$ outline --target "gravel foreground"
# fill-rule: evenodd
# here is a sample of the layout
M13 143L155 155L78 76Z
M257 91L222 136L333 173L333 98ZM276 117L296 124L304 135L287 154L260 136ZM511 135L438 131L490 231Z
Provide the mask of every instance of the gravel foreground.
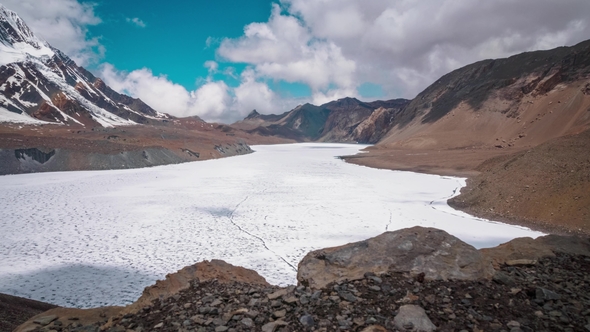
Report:
M553 258L545 258L538 261L514 261L512 266L503 265L491 281L425 281L420 276L409 278L399 274L386 273L378 276L369 273L361 280L331 284L324 289L315 291L303 286L282 288L238 283L223 284L214 280L201 283L195 279L189 288L166 300L156 300L135 314L129 314L88 326L82 326L75 320L60 321L55 317L48 317L36 327L36 331L114 331L118 332L141 331L354 331L479 331L590 331L590 257L559 254Z

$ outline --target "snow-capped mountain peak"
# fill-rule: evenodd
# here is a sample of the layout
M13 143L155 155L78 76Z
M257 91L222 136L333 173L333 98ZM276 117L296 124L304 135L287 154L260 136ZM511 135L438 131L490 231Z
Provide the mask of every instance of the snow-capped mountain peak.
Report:
M50 58L54 55L54 51L48 43L37 37L17 14L0 4L0 65L4 65L13 62L26 60L27 55L38 57L46 57Z
M138 99L117 93L88 71L81 67L63 53L36 35L17 14L0 4L0 122L49 123L84 126L99 126L106 127L150 123L170 119L168 115L156 111Z

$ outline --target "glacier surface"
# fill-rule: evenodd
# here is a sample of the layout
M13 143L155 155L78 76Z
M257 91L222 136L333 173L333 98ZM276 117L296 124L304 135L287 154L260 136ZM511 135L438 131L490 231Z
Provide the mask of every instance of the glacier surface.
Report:
M253 147L256 153L229 158L132 170L66 172L0 176L0 292L44 301L63 306L84 308L105 305L123 305L135 301L146 286L183 267L203 260L218 259L256 270L271 283L283 285L296 283L296 267L301 258L311 250L362 240L389 231L418 225L440 228L479 248L493 246L516 237L542 235L528 229L476 218L450 208L445 202L465 184L466 179L368 168L345 163L335 156L356 154L364 145L306 143Z

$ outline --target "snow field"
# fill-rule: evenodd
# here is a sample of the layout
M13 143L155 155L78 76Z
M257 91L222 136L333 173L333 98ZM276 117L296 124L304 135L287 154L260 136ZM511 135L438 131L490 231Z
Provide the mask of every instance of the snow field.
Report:
M296 284L296 265L308 251L362 240L389 231L417 225L440 228L477 247L493 246L516 237L542 235L527 229L475 218L446 206L446 199L459 191L465 179L374 169L348 164L335 157L354 154L364 147L359 145L306 143L289 145L253 146L256 153L223 159L131 170L69 172L1 176L0 182L0 292L36 299L65 306L86 307L127 304L136 300L146 286L183 267L207 259L219 259L255 270L273 284Z

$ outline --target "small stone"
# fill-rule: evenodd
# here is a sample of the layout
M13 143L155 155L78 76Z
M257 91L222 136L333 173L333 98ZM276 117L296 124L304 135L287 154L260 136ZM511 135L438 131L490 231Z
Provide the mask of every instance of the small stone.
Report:
M560 300L562 296L550 290L543 288L537 288L536 291L536 299L541 300Z
M252 328L254 325L254 323L252 319L247 317L245 318L244 318L239 322L243 325L249 328Z
M305 327L310 328L314 326L315 324L315 322L312 316L310 315L304 315L300 317L299 322Z
M274 318L282 318L286 316L286 310L284 309L282 310L276 311L272 314Z
M493 275L492 280L499 284L506 285L512 285L515 283L513 278L502 272L498 271Z
M288 293L288 289L286 288L285 288L277 291L268 295L268 299L271 300L275 300L281 297L282 297Z
M369 289L373 291L377 291L377 292L381 291L381 288L379 286L373 285L375 286L370 286Z
M370 279L374 282L378 284L381 284L382 283L382 279L378 277L374 276L371 276Z
M339 291L338 294L342 299L347 301L353 303L357 301L357 298L351 293L347 291Z
M183 309L189 309L192 305L192 303L185 303L183 307L185 308Z
M365 323L368 325L374 324L378 321L373 317L368 317Z
M246 308L241 308L236 310L231 313L232 316L244 314L248 312L249 310Z
M56 315L49 315L47 316L43 316L35 319L33 322L40 325L44 326L49 324L58 318Z
M508 321L507 325L509 328L520 327L520 323L516 321L513 320L509 322Z
M303 305L307 305L309 302L309 297L308 297L304 295L299 298L299 302Z
M394 324L396 328L401 329L409 329L405 326L412 325L410 329L414 329L418 331L429 332L433 331L437 328L431 321L426 314L423 308L419 306L415 305L405 305L400 307L399 312L394 319Z
M278 321L271 322L266 324L262 326L262 332L274 332L276 328L277 328L280 326L285 326L289 324L281 320L276 320Z
M296 303L298 299L294 296L289 296L291 297L284 298L284 302L290 304Z
M224 332L228 330L230 328L226 326L219 326L215 328L215 332Z
M217 299L215 300L211 303L212 308L213 307L215 307L221 304L222 302L221 300Z
M534 314L536 317L540 318L544 316L542 311L535 311Z
M157 324L153 327L156 329L162 328L164 325L164 324L165 323L161 322Z
M537 263L537 261L536 260L524 259L517 259L515 260L510 260L506 261L506 265L511 266L527 266L536 265Z
M410 303L419 300L419 297L413 294L409 291L407 291L407 293L405 297L401 300L404 303Z

